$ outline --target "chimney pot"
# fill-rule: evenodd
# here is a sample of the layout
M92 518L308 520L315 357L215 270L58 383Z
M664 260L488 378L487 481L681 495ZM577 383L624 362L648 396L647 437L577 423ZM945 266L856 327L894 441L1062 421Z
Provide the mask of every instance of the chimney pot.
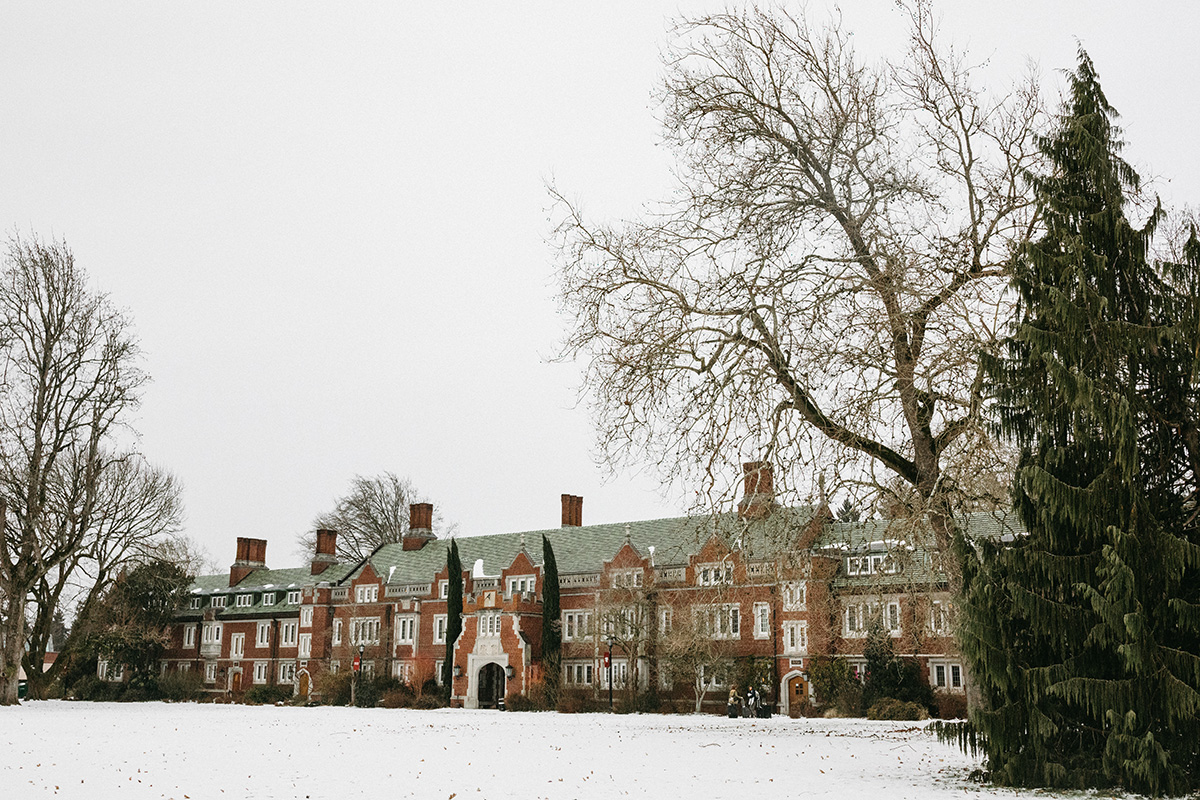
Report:
M311 565L311 574L316 575L321 573L336 562L336 531L328 529L317 529L316 534L316 544L315 553Z
M562 527L582 527L582 514L583 500L582 496L576 496L568 494L561 495L562 511Z
M255 570L265 568L266 540L243 537L237 537L237 556L230 570L229 586L234 586Z
M409 531L402 536L402 550L419 550L429 541L435 538L432 529L432 517L433 507L431 503L416 503L410 505Z

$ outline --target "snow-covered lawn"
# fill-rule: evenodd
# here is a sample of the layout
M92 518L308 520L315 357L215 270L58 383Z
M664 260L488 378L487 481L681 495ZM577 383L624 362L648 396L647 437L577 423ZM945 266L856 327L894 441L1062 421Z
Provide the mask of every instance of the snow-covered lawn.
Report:
M262 707L151 703L115 704L40 702L0 710L0 798L191 798L430 798L443 800L642 797L697 800L817 797L889 799L1013 795L966 781L974 762L922 731L917 724L850 720L731 720L719 717L574 715L485 711Z

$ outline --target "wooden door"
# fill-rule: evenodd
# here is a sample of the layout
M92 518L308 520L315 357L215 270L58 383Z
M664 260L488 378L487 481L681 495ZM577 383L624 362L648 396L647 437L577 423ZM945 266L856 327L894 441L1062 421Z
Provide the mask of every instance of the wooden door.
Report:
M307 697L309 693L309 676L307 672L302 672L299 677L299 695L302 697Z
M808 703L809 693L808 683L801 674L790 677L787 681L787 685L788 707L789 713L799 709Z
M232 674L232 691L236 693L241 691L242 674L239 670Z

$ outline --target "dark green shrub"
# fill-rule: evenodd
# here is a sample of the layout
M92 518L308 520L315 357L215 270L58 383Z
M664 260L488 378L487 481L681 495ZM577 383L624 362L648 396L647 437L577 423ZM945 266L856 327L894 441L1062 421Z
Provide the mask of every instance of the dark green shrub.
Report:
M447 707L447 702L439 693L427 694L413 700L411 707L415 709L434 709Z
M247 691L244 698L244 703L253 705L285 703L291 701L295 695L292 685L278 685L276 686L256 686Z
M189 671L187 672L170 672L160 677L158 681L158 691L160 699L173 702L192 701L199 699L203 693L203 683L199 672Z
M556 710L560 713L586 713L607 710L607 700L602 702L596 699L590 689L574 689L572 690L563 690L560 695Z
M894 698L883 698L875 703L868 709L867 718L874 720L921 720L929 718L926 708L919 703L902 701Z
M320 674L316 679L316 683L322 703L329 705L344 706L350 705L352 672L346 671L345 672L329 673Z

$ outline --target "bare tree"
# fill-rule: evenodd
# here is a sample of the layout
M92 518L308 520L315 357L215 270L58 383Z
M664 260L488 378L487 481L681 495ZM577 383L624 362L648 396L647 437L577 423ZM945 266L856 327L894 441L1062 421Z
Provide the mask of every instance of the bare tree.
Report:
M126 319L105 296L89 288L86 275L63 243L11 238L0 281L0 366L4 384L0 396L0 494L7 503L0 566L0 705L17 702L18 670L24 650L28 600L42 578L76 553L94 524L87 518L64 523L53 516L54 496L65 475L75 472L84 500L76 507L81 515L92 515L106 458L105 445L115 437L126 414L138 404L138 391L145 378L138 366L139 350Z
M410 505L428 500L408 478L401 478L389 471L372 477L355 476L348 492L337 501L333 511L319 515L313 522L313 530L302 534L298 539L298 547L304 557L310 557L314 551L316 539L315 531L319 529L337 530L337 554L340 559L356 561L366 557L380 545L399 541L408 530ZM441 515L435 511L433 522L435 532L448 533L443 527Z
M727 683L732 667L729 642L719 639L722 609L711 596L701 602L675 609L669 630L662 632L659 642L660 666L674 683L686 683L692 687L694 694L694 713L700 713L705 696L714 688Z
M562 306L574 321L562 357L583 359L603 454L610 463L647 459L665 466L665 479L714 488L733 462L764 459L778 464L777 489L812 499L821 472L830 473L829 492L847 490L860 506L877 505L882 497L931 522L938 546L949 545L951 512L972 499L959 492L988 484L975 475L1004 463L979 420L985 389L978 357L994 345L1008 305L1004 294L1010 257L1037 221L1022 177L1037 157L1033 139L1043 117L1035 74L997 98L976 87L976 72L957 51L940 47L929 5L919 0L907 9L911 45L904 60L872 66L857 57L838 19L821 26L781 9L736 11L680 22L666 56L663 103L667 144L678 156L678 187L674 199L654 207L639 221L594 224L556 189Z

